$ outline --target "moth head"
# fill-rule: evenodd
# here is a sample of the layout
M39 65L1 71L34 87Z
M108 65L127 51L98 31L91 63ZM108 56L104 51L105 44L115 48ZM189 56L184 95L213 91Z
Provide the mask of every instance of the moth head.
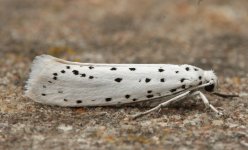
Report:
M212 83L212 84L205 86L204 89L208 92L214 92L217 88L218 82L217 77L213 71L204 71L204 76L203 80L204 78L204 83Z

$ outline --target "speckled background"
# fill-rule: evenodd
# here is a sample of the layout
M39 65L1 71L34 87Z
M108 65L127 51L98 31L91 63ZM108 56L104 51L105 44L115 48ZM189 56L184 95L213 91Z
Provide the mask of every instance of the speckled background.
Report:
M45 0L40 1L24 0L0 0L0 145L0 149L116 149L191 149L248 149L248 104L247 97L229 99L225 99L210 95L206 95L212 104L223 109L225 116L220 118L216 117L211 111L205 109L200 100L194 99L188 99L179 104L174 104L170 107L135 120L128 120L127 115L147 110L147 108L133 108L129 107L117 108L102 107L90 108L65 108L41 105L23 96L25 82L28 78L29 68L34 57L41 54L48 54L73 61L111 63L173 63L178 64L187 63L206 69L214 69L219 77L219 91L227 93L240 93L247 96L248 90L248 66L248 0L204 0L200 1L194 0L177 0L173 1L157 0L86 0L60 0L55 1Z

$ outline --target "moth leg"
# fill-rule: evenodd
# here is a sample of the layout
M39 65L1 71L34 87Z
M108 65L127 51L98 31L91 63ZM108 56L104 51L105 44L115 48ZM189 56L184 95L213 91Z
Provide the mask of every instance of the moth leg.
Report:
M142 116L157 110L159 110L163 107L167 106L171 103L176 101L181 100L186 97L190 94L190 91L188 91L186 92L181 94L175 97L174 97L167 101L160 104L155 107L144 112L138 113L134 115L131 116L131 118L135 119Z
M192 96L197 95L199 95L201 99L207 108L211 108L214 112L220 115L224 115L216 109L213 105L211 105L206 97L202 92L198 91L197 91L191 94Z

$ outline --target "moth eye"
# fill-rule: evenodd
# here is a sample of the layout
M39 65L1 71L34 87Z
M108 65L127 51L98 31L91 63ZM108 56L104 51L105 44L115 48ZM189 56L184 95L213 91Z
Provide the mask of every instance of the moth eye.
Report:
M203 88L208 92L213 92L215 87L215 85L213 84L206 86Z

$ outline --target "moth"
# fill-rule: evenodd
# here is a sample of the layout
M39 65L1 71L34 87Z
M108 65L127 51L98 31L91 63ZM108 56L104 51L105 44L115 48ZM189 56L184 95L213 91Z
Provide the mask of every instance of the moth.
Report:
M161 64L105 64L83 63L67 61L47 55L36 56L33 62L29 79L27 80L25 95L37 102L50 105L54 105L68 107L97 106L108 106L128 104L149 101L155 101L160 98L166 99L155 107L145 112L133 116L137 117L151 112L160 108L168 105L173 102L183 99L190 96L199 95L205 105L217 113L221 113L212 105L211 105L205 96L201 91L214 92L217 86L217 77L212 70L206 71L194 66L185 64L183 65Z

